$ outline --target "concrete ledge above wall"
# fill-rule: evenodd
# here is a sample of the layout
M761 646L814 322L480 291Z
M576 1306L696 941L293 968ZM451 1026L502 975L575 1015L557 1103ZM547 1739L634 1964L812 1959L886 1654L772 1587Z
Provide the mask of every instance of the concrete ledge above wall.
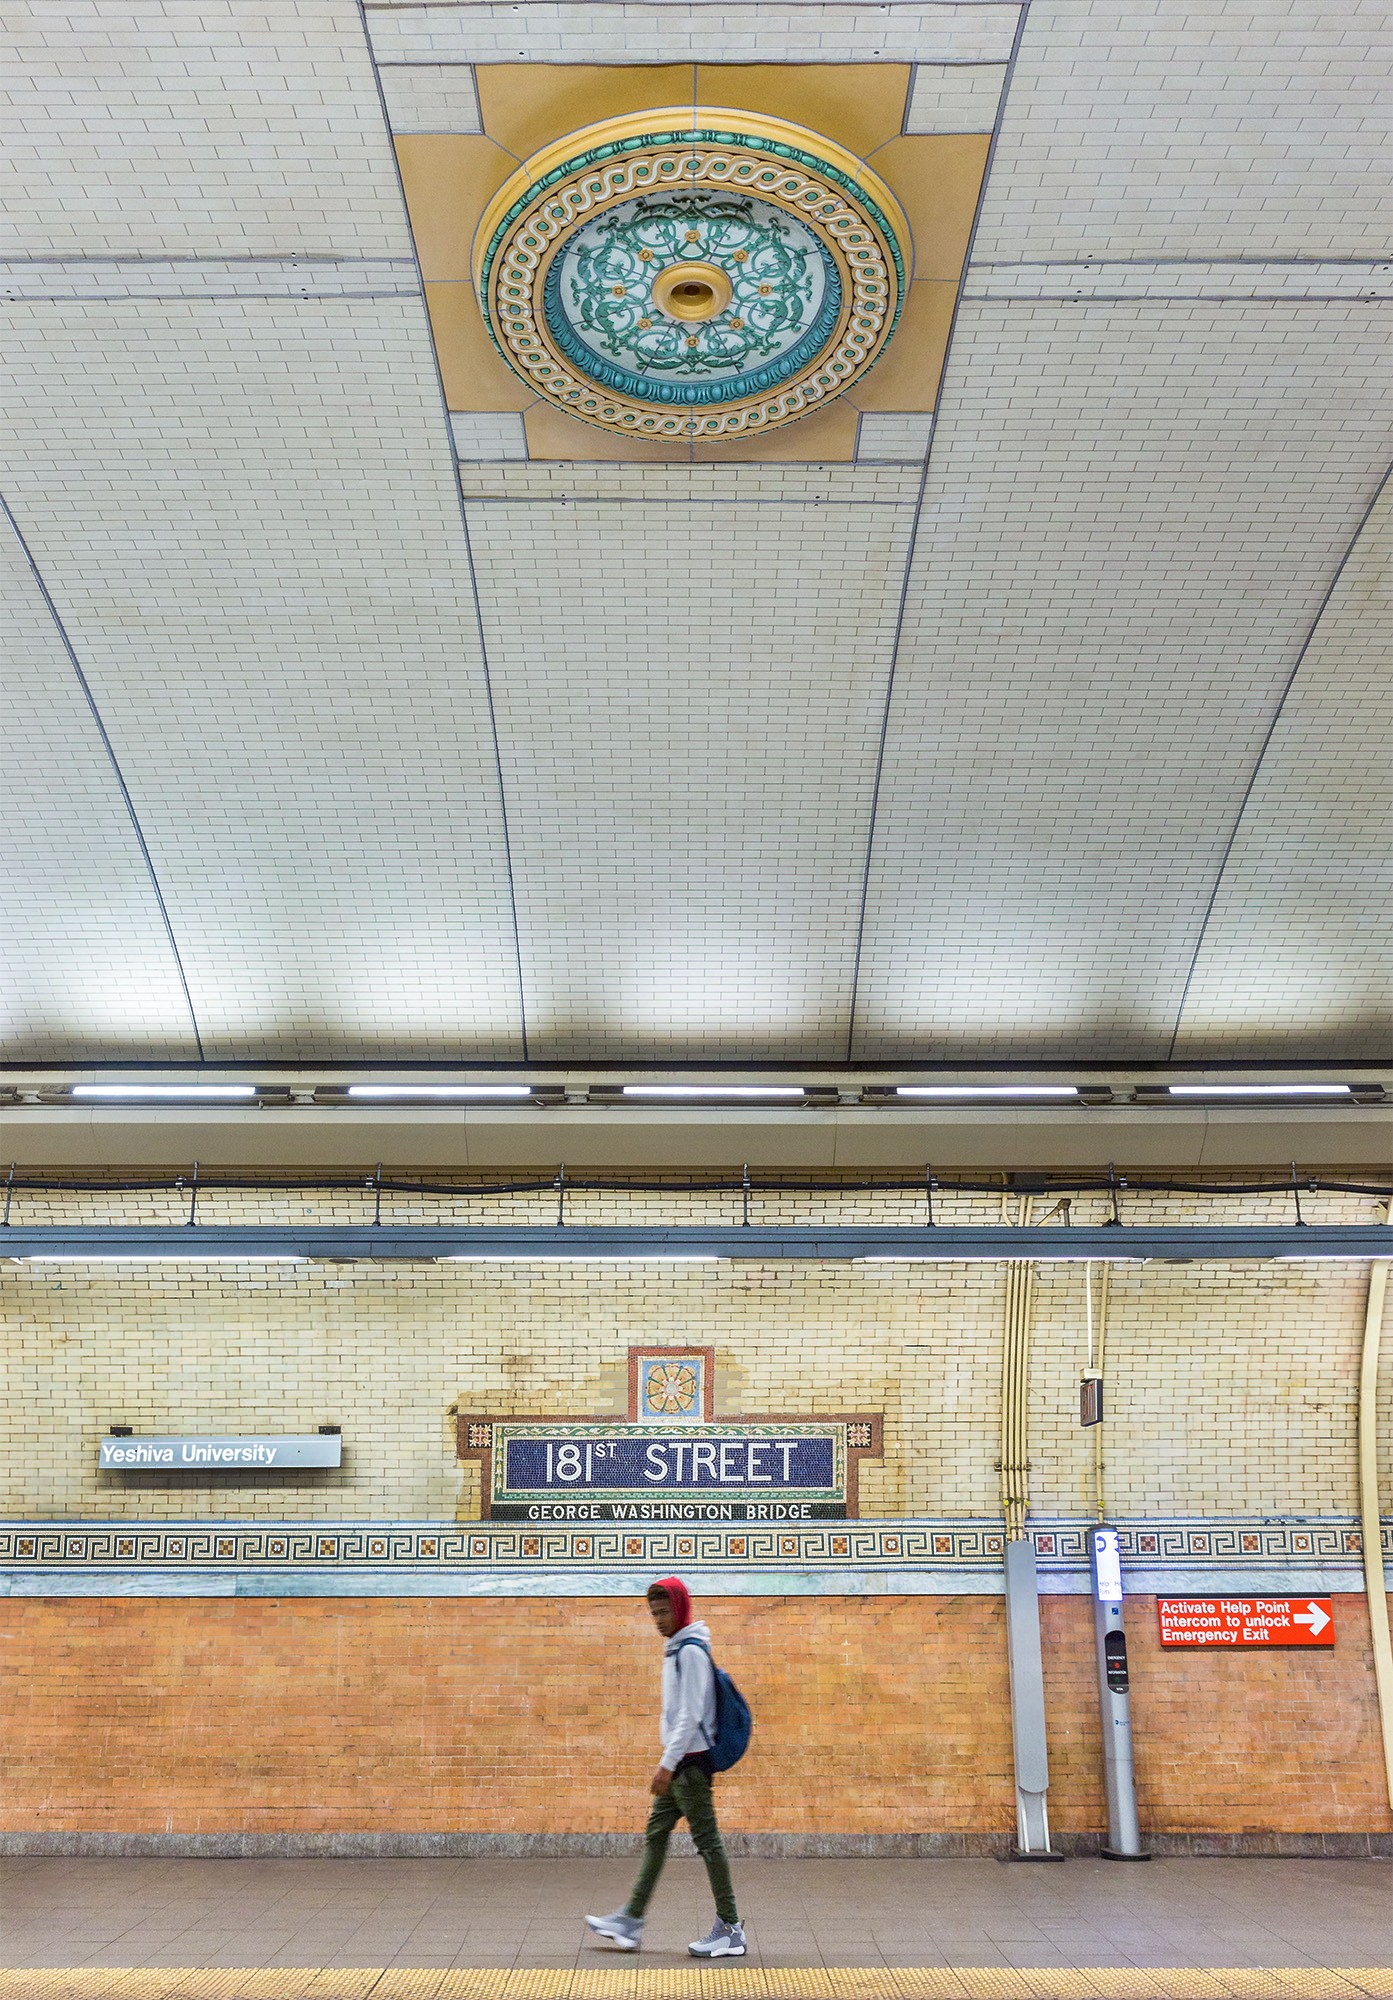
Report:
M573 1100L546 1106L396 1104L371 1107L312 1101L220 1106L100 1105L38 1102L39 1085L12 1084L32 1098L0 1108L4 1156L23 1168L108 1166L236 1166L251 1169L361 1167L364 1162L429 1169L554 1167L560 1159L578 1169L729 1169L866 1171L903 1169L930 1160L940 1169L1104 1168L1112 1161L1124 1170L1286 1167L1387 1170L1393 1151L1393 1104L1328 1107L1184 1105L1127 1102L1001 1108L836 1104L823 1108L631 1106ZM280 1079L270 1070L257 1078L271 1086Z

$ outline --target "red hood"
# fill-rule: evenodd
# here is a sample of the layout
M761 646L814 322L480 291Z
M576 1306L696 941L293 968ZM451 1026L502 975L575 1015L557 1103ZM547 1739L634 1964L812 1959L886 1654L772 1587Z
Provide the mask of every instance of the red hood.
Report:
M659 1590L667 1595L674 1611L674 1631L680 1631L692 1622L692 1610L690 1594L684 1583L676 1577L666 1577L657 1581L649 1590Z

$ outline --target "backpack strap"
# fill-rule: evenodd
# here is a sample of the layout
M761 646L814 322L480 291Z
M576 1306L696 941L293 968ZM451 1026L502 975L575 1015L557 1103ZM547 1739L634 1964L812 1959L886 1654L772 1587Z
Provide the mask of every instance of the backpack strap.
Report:
M712 1663L713 1671L713 1686L715 1673L714 1664L709 1646L694 1634L684 1639L680 1639L672 1654L675 1664L675 1668L680 1680L680 1656L683 1650L694 1646L703 1652ZM713 1745L703 1722L699 1720L698 1725L708 1752L712 1749Z

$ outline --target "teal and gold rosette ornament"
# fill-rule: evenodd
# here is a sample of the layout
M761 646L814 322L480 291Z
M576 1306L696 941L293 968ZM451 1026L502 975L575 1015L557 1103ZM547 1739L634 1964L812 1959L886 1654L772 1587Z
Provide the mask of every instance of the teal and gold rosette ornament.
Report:
M894 195L866 164L830 140L778 119L720 108L672 107L606 120L539 151L504 182L481 217L472 255L477 292L491 336L505 360L534 391L578 419L608 431L652 439L736 440L781 427L840 396L872 367L894 331L904 296L910 253L907 223Z

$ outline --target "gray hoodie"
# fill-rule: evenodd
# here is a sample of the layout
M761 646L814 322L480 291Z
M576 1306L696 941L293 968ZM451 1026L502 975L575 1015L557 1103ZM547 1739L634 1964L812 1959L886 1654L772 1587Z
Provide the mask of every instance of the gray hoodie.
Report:
M683 1643L697 1638L710 1647L710 1629L704 1621L693 1621L665 1642L662 1678L661 1768L673 1772L684 1757L710 1749L716 1730L716 1699L714 1673L709 1653L701 1645ZM675 1656L681 1646L680 1660Z

